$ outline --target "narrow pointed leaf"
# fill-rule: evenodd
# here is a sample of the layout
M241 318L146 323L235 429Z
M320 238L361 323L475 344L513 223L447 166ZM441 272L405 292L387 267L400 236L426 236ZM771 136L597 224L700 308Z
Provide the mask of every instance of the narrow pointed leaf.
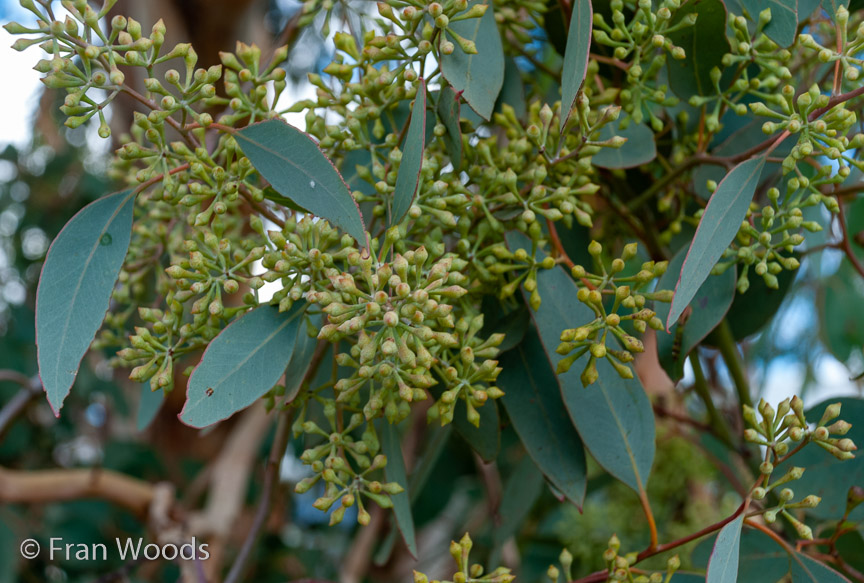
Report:
M675 293L666 322L667 331L671 327L694 297L714 266L737 234L741 225L760 179L765 163L765 157L761 156L738 164L720 183L711 198L703 214L686 257L675 289Z
M440 92L437 107L437 113L446 129L446 132L442 138L451 163L456 171L460 170L462 161L462 142L460 125L459 121L460 115L460 102L459 97L452 87L446 86Z
M418 83L418 87L402 151L402 156L395 185L390 224L394 225L400 223L412 205L418 189L425 145L426 107L426 87L422 77Z
M301 325L298 332L296 344L285 372L285 391L283 399L284 404L291 403L300 391L302 383L309 369L318 341L315 334L309 335L310 330L318 331L322 323L322 315L318 313L310 316L308 325Z
M581 509L586 491L586 463L582 442L569 417L563 404L556 376L543 350L543 346L536 330L532 327L521 344L503 355L500 362L503 370L497 381L499 386L505 393L501 401L515 429L527 452L550 482L568 499Z
M670 332L657 331L657 349L659 361L661 365L673 381L681 379L684 374L684 364L688 355L722 320L728 312L735 296L736 272L733 267L726 270L722 275L709 277L700 287L688 306L692 308L683 325L676 321L670 328ZM674 287L687 253L686 247L680 250L670 262L667 271L658 282L657 290L668 290ZM655 302L653 309L661 320L666 320L671 304L664 302Z
M829 18L833 19L837 11L841 6L848 9L850 4L850 0L822 0L821 4L822 6L828 14Z
M670 87L680 97L685 100L695 95L714 95L715 91L711 78L711 70L715 67L726 69L722 64L723 55L730 51L730 47L726 35L726 8L722 0L690 0L675 12L670 22L670 26L678 26L686 16L696 13L697 17L695 24L688 26L683 26L668 34L668 39L685 50L685 58L680 60L667 57L667 65Z
M789 47L796 37L799 18L798 9L798 0L741 0L742 7L746 9L754 21L758 21L760 12L768 7L771 11L771 21L764 27L764 33L782 47Z
M141 391L136 420L136 425L139 432L144 431L152 422L164 402L164 393L162 390L152 391L148 382L141 385Z
M299 302L289 311L280 314L277 307L263 305L245 314L225 328L209 345L189 380L185 405L179 416L184 423L193 427L205 427L228 417L251 404L270 390L279 380L291 360L298 338L298 332L305 334L305 329L302 325L305 305Z
M467 54L457 45L452 54L441 56L441 70L444 77L453 87L482 118L489 120L494 110L496 100L503 84L505 67L503 48L500 35L495 21L492 3L488 0L473 0L468 3L468 9L477 4L486 4L488 8L482 17L451 21L449 27L462 37L475 43L477 54Z
M743 513L734 520L723 527L717 537L708 564L706 583L736 583L738 576L738 569L741 534L744 515Z
M36 310L36 326L39 372L50 406L57 416L73 384L81 362L103 321L109 306L112 292L130 244L134 202L134 197L128 190L101 198L87 205L68 222L52 243L44 263L37 291Z
M500 447L500 420L496 402L490 400L476 409L480 417L479 426L475 426L467 420L467 412L464 400L460 399L457 403L452 424L457 434L459 434L484 461L491 462L497 458Z
M630 168L650 162L656 157L656 147L654 133L647 125L643 124L630 123L626 129L621 129L619 122L605 125L600 132L597 141L603 141L618 136L628 139L620 148L603 148L592 157L592 162L595 166L612 169Z
M493 535L493 555L500 556L501 548L508 539L516 534L537 500L543 492L544 484L543 476L530 456L523 456L505 483L498 512L500 523L496 525ZM489 560L489 564L497 564L497 558Z
M365 243L365 227L357 204L340 174L311 137L280 119L272 119L245 127L234 134L237 143L256 169L278 193L292 200L297 205L341 228L357 240L361 245Z
M390 496L393 503L393 510L397 525L401 533L406 546L413 557L417 558L417 549L414 524L411 509L411 500L408 489L408 482L404 460L401 448L401 442L395 426L381 419L377 424L380 434L382 452L387 458L387 464L384 470L387 482L397 482L404 488L403 492Z
M569 118L579 90L585 78L589 57L593 23L592 0L575 0L572 4L572 9L562 72L562 95L560 123L560 130L563 130Z
M638 379L622 379L606 359L599 359L597 365L599 380L588 387L582 388L579 372L586 362L584 358L574 363L569 372L557 375L563 400L569 414L587 449L605 470L643 496L655 453L655 433L653 409ZM554 369L563 357L556 352L563 329L577 327L595 320L595 314L585 305L575 300L577 288L571 277L560 267L548 270L540 270L537 275L537 284L542 300L540 308L532 313L545 351ZM506 235L508 247L531 249L531 241L521 233L511 232Z
M790 571L792 583L850 583L849 579L823 563L805 554L796 551L790 558Z

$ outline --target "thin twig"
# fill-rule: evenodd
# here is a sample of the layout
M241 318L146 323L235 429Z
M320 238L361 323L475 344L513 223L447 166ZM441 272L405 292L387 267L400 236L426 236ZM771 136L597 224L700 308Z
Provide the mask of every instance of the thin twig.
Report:
M0 440L14 421L26 408L30 401L40 394L42 387L38 377L30 378L23 374L13 370L0 370L0 382L8 381L17 383L22 387L20 391L13 396L0 410Z

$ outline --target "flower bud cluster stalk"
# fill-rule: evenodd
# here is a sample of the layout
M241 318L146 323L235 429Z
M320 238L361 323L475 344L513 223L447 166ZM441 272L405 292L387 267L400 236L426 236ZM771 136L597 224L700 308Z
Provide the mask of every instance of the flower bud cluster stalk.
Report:
M753 500L760 501L772 493L779 502L775 505L763 509L762 516L767 523L774 523L781 514L794 528L799 537L809 540L813 538L811 529L792 514L790 510L813 508L820 504L821 498L811 494L793 502L796 496L788 484L803 477L806 467L790 466L783 476L771 480L776 466L790 458L808 443L815 443L840 460L852 459L857 447L851 439L843 437L851 428L851 424L841 420L833 421L840 415L841 403L835 403L827 406L823 415L814 428L809 426L804 414L803 401L796 396L779 403L776 410L766 401L760 400L757 409L744 405L743 416L748 427L744 432L744 440L766 447L765 459L758 468L761 475L760 485L753 488L750 495ZM790 450L790 444L794 444L794 449Z
M558 374L566 373L576 361L588 352L588 360L581 374L582 385L587 387L598 380L597 359L606 358L622 378L633 378L634 374L629 364L634 358L634 353L644 352L643 342L623 327L624 323L630 324L634 332L643 333L650 327L655 330L663 330L663 323L645 303L652 301L670 302L672 297L672 290L658 290L648 291L653 281L665 273L668 262L644 262L635 274L633 269L627 270L627 264L637 256L637 244L633 243L624 246L621 256L611 261L608 266L603 258L603 246L598 242L593 240L588 249L598 273L589 273L582 265L575 265L570 272L579 287L576 299L590 308L595 314L595 319L577 328L565 329L560 336L561 343L555 351L567 357L559 361L557 369Z
M457 542L451 540L449 551L457 566L457 570L449 580L433 580L432 583L511 583L515 578L508 568L499 567L487 573L480 563L470 564L470 552L474 544L467 533ZM430 583L429 577L420 572L414 570L414 583Z

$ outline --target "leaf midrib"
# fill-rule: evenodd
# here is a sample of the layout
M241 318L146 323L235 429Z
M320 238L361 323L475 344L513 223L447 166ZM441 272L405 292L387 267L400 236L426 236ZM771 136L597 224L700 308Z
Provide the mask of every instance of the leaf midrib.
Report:
M84 264L84 268L80 272L79 277L73 289L72 298L70 305L74 307L77 303L81 288L91 264L95 252L101 244L102 237L108 230L127 203L129 198L134 195L130 192L116 208L103 228L100 232L93 245ZM60 336L60 343L57 351L58 355L62 355L67 338L69 327L74 310L71 309L67 311L66 315ZM54 382L59 381L60 376L59 372L61 367L61 358L55 359L54 376Z
M350 189L345 184L332 162L321 152L321 154L324 158L331 166L339 179L345 187L344 191L340 193L332 190L317 177L287 157L269 147L246 136L240 130L234 134L252 145L257 147L287 163L305 175L311 180L317 180L316 182L321 184L323 190L330 194L339 207L340 207L350 215L353 211L357 212L358 218L360 218L360 226L363 227L362 218L360 215L355 202L353 208L344 200L345 196L351 197ZM317 144L305 135L299 136L310 141L314 147L320 149ZM288 124L285 125L301 134L303 134ZM337 224L342 221L332 220ZM294 201L297 205L301 204Z
M299 309L295 314L289 317L251 351L228 372L222 375L222 379L216 383L209 385L214 389L224 384L229 378L235 374L256 354L265 346L287 326L304 312ZM262 306L258 309L266 307L270 309L270 306ZM240 323L240 319L235 323ZM193 380L190 377L190 382Z

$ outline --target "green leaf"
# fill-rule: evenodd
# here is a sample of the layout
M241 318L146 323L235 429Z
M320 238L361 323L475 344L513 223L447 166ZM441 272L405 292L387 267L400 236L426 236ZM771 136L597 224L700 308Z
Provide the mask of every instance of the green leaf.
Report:
M437 462L445 448L453 429L451 424L434 429L431 438L428 442L422 455L413 468L408 483L409 498L412 505L417 501L434 469ZM386 564L392 552L395 542L398 529L392 529L381 544L373 559L374 564L380 566Z
M234 134L236 141L255 168L271 185L275 190L301 207L341 228L363 245L366 240L365 227L357 204L340 174L311 137L280 119L272 119L245 127Z
M654 139L654 132L645 124L630 123L626 129L620 129L620 122L624 119L619 117L619 122L607 124L600 131L595 141L605 141L617 136L623 137L628 140L619 148L602 148L590 158L594 165L602 168L615 169L632 168L649 162L656 157L656 147Z
M179 416L186 425L199 428L213 424L250 405L276 385L291 360L298 338L298 332L305 334L302 321L306 305L299 301L290 311L280 314L277 307L264 305L248 312L233 322L211 341L188 381L187 400Z
M500 447L500 421L496 401L489 400L480 407L476 408L480 418L479 426L476 427L467 420L467 412L464 400L459 399L457 403L452 424L455 430L485 462L491 462L497 458Z
M437 107L437 112L442 122L446 129L446 133L442 137L443 142L451 163L456 171L460 170L462 163L462 140L459 120L460 116L460 102L459 97L452 87L446 86L440 91Z
M494 110L496 100L503 84L504 74L504 55L501 39L495 20L492 3L488 0L473 0L468 3L468 8L478 4L486 4L488 7L483 17L466 19L449 23L449 28L464 38L475 43L478 54L466 54L457 46L453 53L441 56L441 71L444 77L457 92L461 92L462 96L475 112L488 121Z
M807 510L808 514L822 520L839 520L844 514L849 489L853 486L864 484L864 456L859 454L853 459L842 461L837 459L816 444L808 444L789 462L793 465L805 467L806 471L800 480L795 481L794 491L820 496L822 500L818 506ZM839 418L851 424L852 428L845 436L860 446L864 441L864 400L853 398L837 398L824 401L806 412L807 420L818 420L829 403L841 402L841 413ZM849 521L859 521L864 519L864 505L860 505L850 513ZM776 471L783 472L788 464L784 465Z
M500 111L502 106L505 104L513 108L515 116L520 120L524 120L527 113L527 106L525 92L525 87L520 70L514 58L508 56L505 60L505 74L502 88L497 101L496 111Z
M402 535L404 541L411 555L417 558L417 549L413 519L411 508L411 500L409 495L407 474L401 447L401 441L395 427L384 419L376 424L380 432L382 453L388 458L384 471L387 482L396 482L404 488L403 492L390 496L393 503L393 510L397 525Z
M641 495L645 493L645 484L650 473L655 451L655 433L653 409L638 379L622 379L605 358L597 361L599 380L587 388L581 387L578 370L585 364L583 360L575 362L570 372L558 375L563 400L570 416L586 448L604 469ZM570 277L560 266L549 270L540 270L537 275L537 287L543 301L538 311L532 313L545 351L554 369L563 357L556 352L562 330L580 326L595 320L595 315L586 305L574 300L578 289ZM531 242L521 233L509 232L506 236L509 248L531 248Z
M425 145L426 107L426 87L423 78L419 79L417 92L412 109L411 117L402 150L402 156L395 185L390 224L394 225L400 223L410 209L418 189Z
M720 183L705 209L685 260L675 289L675 293L666 322L667 330L674 324L696 294L714 266L737 234L758 185L765 162L765 156L760 156L737 165Z
M782 47L787 47L793 43L796 36L799 17L798 12L798 0L741 0L742 6L749 12L751 19L758 22L760 12L767 8L771 9L771 20L763 30L766 35Z
M822 5L823 9L827 12L829 17L833 19L836 13L840 6L846 7L848 9L850 4L850 0L822 0Z
M680 331L678 321L674 322L669 332L657 331L657 349L659 361L661 365L674 382L683 377L685 361L688 355L720 322L727 313L735 295L736 277L734 267L725 271L722 275L710 277L701 285L689 305L691 311ZM670 262L666 272L657 283L657 290L670 289L674 286L688 249L683 247ZM655 302L653 309L661 320L666 320L671 304L663 302Z
M790 570L792 583L850 583L848 578L847 578L823 563L807 555L796 551L790 560Z
M283 196L271 186L267 186L262 192L265 199L269 200L292 210L304 213L309 213L308 209L302 207L289 198Z
M723 527L718 534L708 565L706 583L736 583L738 579L739 549L744 515L743 513L734 520Z
M581 510L586 490L586 462L581 440L565 410L559 390L555 390L558 380L543 350L543 346L536 330L532 327L521 344L501 357L500 363L503 370L497 381L498 385L505 393L501 401L515 429L527 452L550 482L557 489Z
M529 456L523 456L505 483L498 512L500 523L496 525L493 535L493 553L496 557L500 555L501 548L508 539L514 535L530 512L534 504L541 494L544 486L543 476ZM489 564L497 564L497 559L490 558Z
M591 43L593 20L592 0L575 0L572 4L572 9L562 71L562 94L560 124L560 129L562 133L571 114L575 101L586 75Z
M283 400L283 404L291 403L298 395L318 344L317 333L322 325L322 313L310 315L306 326L300 326L297 337L296 344L285 372L285 390Z
M755 276L749 278L750 284L747 293L735 296L726 318L729 323L733 336L737 340L741 340L759 331L770 322L779 309L791 288L798 271L783 270L777 275L778 289L769 288L761 277Z
M683 47L686 54L685 59L679 60L668 57L667 64L670 87L680 97L686 100L695 95L714 95L715 91L710 76L711 70L715 67L726 69L722 64L722 56L731 50L726 35L726 8L721 0L690 0L676 11L670 22L670 28L678 25L685 16L695 13L698 18L693 26L684 26L668 34L668 38L677 46Z
M844 263L836 273L826 279L818 291L818 303L820 310L820 331L824 344L836 358L842 362L846 362L854 352L858 352L864 344L864 310L850 310L849 307L860 305L864 298L858 290L859 276L848 263Z
M140 397L138 406L136 427L139 432L144 431L152 422L162 405L164 400L164 393L162 390L152 391L150 387L149 383L142 383L141 388Z
M39 374L53 412L57 416L74 382L81 362L103 321L109 306L112 292L130 244L135 196L127 190L98 199L89 204L72 217L51 244L39 280L36 303L36 333L38 352Z
M789 556L784 549L766 535L756 530L748 528L743 530L740 535L738 568L736 583L775 583L789 574ZM704 567L708 564L717 536L707 537L693 549L691 559L694 565L700 567Z

